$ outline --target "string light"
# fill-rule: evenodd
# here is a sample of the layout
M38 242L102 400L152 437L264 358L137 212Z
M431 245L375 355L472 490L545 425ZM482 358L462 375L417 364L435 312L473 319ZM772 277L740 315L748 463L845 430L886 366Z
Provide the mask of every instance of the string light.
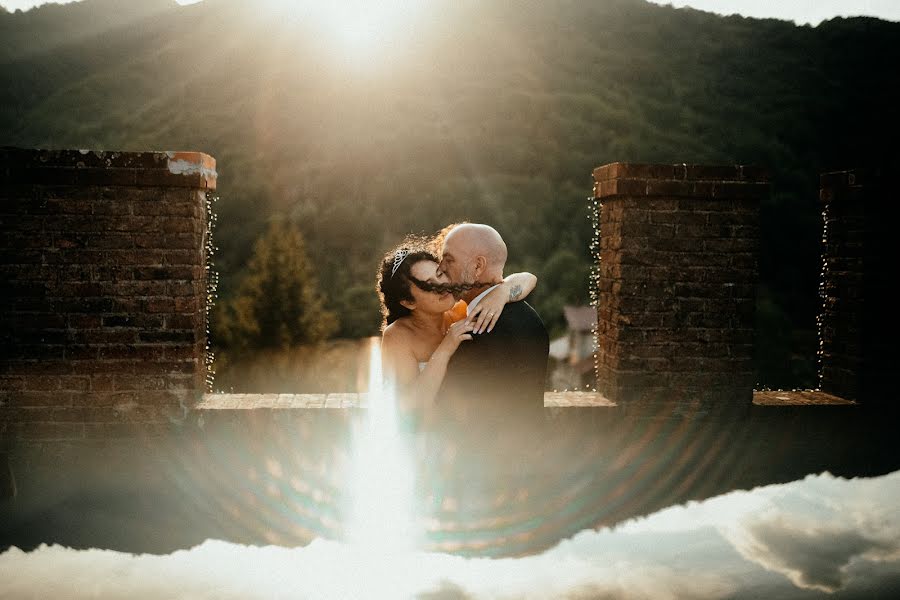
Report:
M599 287L601 252L600 247L601 230L600 225L600 218L602 210L602 201L593 194L588 200L589 212L592 228L592 235L590 245L590 249L592 260L589 279L589 290L590 304L596 314L599 306ZM591 333L594 343L593 361L594 365L594 384L591 391L596 392L600 377L599 362L600 345L599 334L599 313L592 326Z
M213 390L215 374L214 365L214 353L211 347L210 338L210 315L217 297L219 274L214 268L214 256L218 249L214 244L213 234L217 221L217 217L214 206L218 199L217 195L207 193L205 203L207 227L205 246L206 272L206 298L204 316L204 326L206 334L205 357L205 383L207 392L211 393Z
M822 391L824 376L823 371L824 364L825 324L825 314L827 310L828 302L826 283L829 275L828 246L828 226L830 215L830 201L822 211L822 244L821 265L818 292L821 303L821 309L816 319L818 341L817 358L817 387L815 391Z

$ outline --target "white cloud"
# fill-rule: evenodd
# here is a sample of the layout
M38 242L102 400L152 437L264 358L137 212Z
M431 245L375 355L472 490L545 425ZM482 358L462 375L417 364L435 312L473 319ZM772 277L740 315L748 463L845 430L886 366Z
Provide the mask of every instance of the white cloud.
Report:
M702 502L668 509L613 529L585 531L537 556L503 559L469 559L451 555L422 553L378 558L357 554L341 543L318 540L303 548L254 547L213 540L166 555L136 555L99 549L81 550L45 545L26 553L14 548L0 555L0 598L126 598L137 600L163 597L193 599L408 597L434 600L482 598L604 598L649 599L752 597L763 589L769 597L790 598L820 594L832 598L864 598L873 592L900 586L900 520L896 500L900 495L900 471L880 478L846 480L823 474L787 484L734 492Z
M827 475L806 478L803 486L774 486L764 509L747 515L732 523L723 525L723 533L743 556L770 570L784 574L797 586L831 593L846 587L853 563L862 560L897 564L900 559L900 507L894 499L900 497L900 474L895 473L881 478L845 481Z

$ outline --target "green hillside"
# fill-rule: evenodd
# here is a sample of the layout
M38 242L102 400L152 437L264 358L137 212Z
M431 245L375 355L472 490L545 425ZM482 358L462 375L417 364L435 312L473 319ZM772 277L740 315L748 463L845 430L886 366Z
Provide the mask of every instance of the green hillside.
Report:
M165 0L89 0L0 16L0 145L131 150L181 149L206 151L217 159L219 175L218 267L223 297L234 293L254 242L274 215L298 221L323 292L342 323L341 336L373 334L380 320L372 291L378 256L408 232L432 232L449 222L465 219L493 223L509 241L512 269L529 269L541 278L533 302L554 330L562 327L561 304L587 300L588 230L587 203L593 167L613 161L751 163L771 169L773 196L763 207L760 301L760 383L774 387L814 385L815 323L821 226L817 192L819 172L875 164L898 165L900 86L893 72L900 59L900 25L872 19L833 19L814 28L658 6L640 0L462 1L426 3L380 43L352 56L342 51L341 37L314 15L267 8L271 4L213 0L182 7Z

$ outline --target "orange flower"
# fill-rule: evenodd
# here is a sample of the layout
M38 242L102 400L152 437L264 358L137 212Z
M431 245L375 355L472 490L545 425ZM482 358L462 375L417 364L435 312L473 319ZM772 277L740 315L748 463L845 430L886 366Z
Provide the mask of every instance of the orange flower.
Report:
M467 317L467 305L465 301L459 300L452 308L444 313L444 328L447 329L454 323Z

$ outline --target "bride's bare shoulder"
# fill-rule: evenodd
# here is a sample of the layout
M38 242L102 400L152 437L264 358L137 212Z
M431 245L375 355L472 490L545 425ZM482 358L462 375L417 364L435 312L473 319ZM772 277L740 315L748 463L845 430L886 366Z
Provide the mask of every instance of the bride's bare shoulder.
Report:
M399 319L386 327L382 334L382 340L383 344L391 345L396 344L407 344L412 335L412 330L404 319Z
M414 339L412 332L408 325L399 320L387 326L383 332L381 345L383 361L387 364L397 365L411 362L415 362L413 351Z

